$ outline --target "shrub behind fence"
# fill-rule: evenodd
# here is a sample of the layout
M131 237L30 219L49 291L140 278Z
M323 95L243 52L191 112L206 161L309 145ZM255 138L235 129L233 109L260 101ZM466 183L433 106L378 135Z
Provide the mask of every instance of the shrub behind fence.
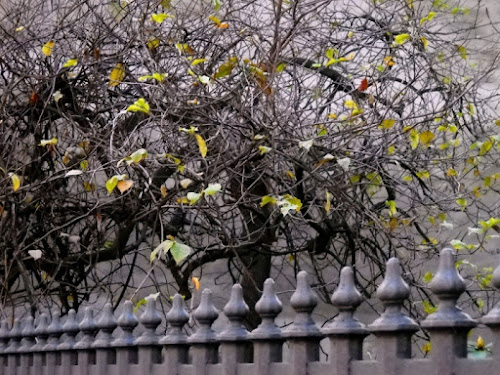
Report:
M398 260L393 258L388 261L385 279L376 291L385 308L383 315L366 327L352 316L363 299L355 287L352 269L346 267L342 270L339 285L332 297L332 304L340 311L333 321L321 330L317 327L311 317L318 299L308 285L306 272L298 273L297 286L290 302L296 313L293 323L283 330L275 324L275 319L282 309L282 304L276 296L273 279L266 280L262 296L256 305L256 310L262 319L261 325L249 333L242 324L248 312L240 285L233 286L230 300L223 309L229 322L219 334L211 328L219 314L212 302L212 292L207 289L203 291L200 304L192 314L198 325L194 333L188 337L183 328L189 319L182 297L174 295L172 309L166 314L167 332L163 336L156 332L162 320L156 309L155 299L148 299L145 310L137 319L130 301L124 303L122 315L115 319L111 305L107 304L97 321L92 308L87 308L81 321L77 322L74 310L70 311L65 323L61 324L59 315L55 312L49 325L47 315L42 313L35 328L33 317L15 321L11 329L5 320L0 328L0 375L125 375L130 374L175 375L241 375L246 374L271 375L302 375L306 374L329 375L448 375L493 375L500 367L500 304L480 320L494 332L493 357L485 359L467 358L467 333L478 324L457 307L457 300L466 288L455 266L455 255L451 249L441 251L439 269L429 286L439 300L437 311L428 316L420 325L430 334L432 346L429 358L419 359L411 358L411 337L421 328L402 312L403 304L411 292L402 277ZM376 360L363 360L362 351L363 341L370 333L376 337ZM325 336L331 341L329 361L323 363L319 358L319 343ZM494 273L493 284L500 289L500 266ZM145 328L139 336L133 333L139 323ZM283 358L283 345L288 345L287 358ZM118 326L121 333L112 336Z

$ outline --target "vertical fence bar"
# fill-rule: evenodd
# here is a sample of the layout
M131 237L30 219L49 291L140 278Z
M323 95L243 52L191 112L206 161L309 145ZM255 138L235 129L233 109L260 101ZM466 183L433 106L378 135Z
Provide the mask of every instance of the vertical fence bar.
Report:
M282 345L284 340L281 329L275 323L275 319L282 310L282 304L275 293L274 284L274 280L268 278L264 283L263 293L255 307L256 311L262 319L261 324L254 330L250 333L249 338L253 341L254 349L254 373L261 375L269 375L270 371L271 363L282 362Z
M218 317L218 312L212 302L212 292L208 289L206 289L202 292L200 304L193 313L193 315L199 325L199 326L195 333L188 338L188 341L191 345L192 361L194 374L199 375L207 374L207 365L217 363L218 361L218 343L216 339L216 333L211 327L213 323Z
M114 340L111 345L116 348L117 354L116 361L117 359L118 374L124 375L129 373L130 364L137 363L137 349L134 345L135 339L133 333L134 330L138 324L138 320L133 312L133 306L131 301L127 300L123 306L123 310L117 322L122 331L121 335Z
M60 314L56 311L52 316L51 324L47 327L48 340L47 344L42 348L46 353L46 375L54 375L57 367L60 353L56 351L59 343L59 339L62 334L62 326L60 322Z
M0 375L5 375L6 373L7 361L7 356L5 353L5 349L7 348L7 344L9 340L9 324L7 320L3 320L1 323L0 328Z
M48 318L46 314L40 315L38 323L35 329L36 343L31 349L33 353L33 368L43 374L43 369L45 365L45 353L43 352L43 348L46 344L46 341L48 337L47 328L48 330Z
M153 372L153 364L161 363L161 346L159 346L159 336L156 332L157 327L160 325L162 320L156 308L156 300L153 296L147 298L146 308L143 314L139 317L139 321L145 330L141 336L137 338L135 343L138 347L139 353L138 352L139 357L138 361L142 372L143 371L147 374Z
M19 357L17 351L20 346L20 342L22 337L21 325L19 320L14 320L12 328L9 334L9 344L3 353L6 353L8 357L8 369L9 367L8 375L16 375Z
M166 349L164 363L166 375L178 375L178 366L188 362L188 345L187 341L188 337L183 329L184 325L189 321L189 317L184 307L184 300L180 294L174 294L172 307L166 315L166 321L169 328L168 329L165 336L158 342L162 345L165 345Z
M88 306L85 310L84 316L78 327L82 334L81 339L74 345L74 349L77 350L79 375L91 375L89 365L95 361L94 352L91 347L94 341L94 338L97 331L97 326L94 317L94 310Z
M322 330L325 335L329 337L331 345L330 354L330 362L332 366L332 372L337 375L346 375L350 374L350 364L352 360L362 360L362 347L364 338L368 335L368 332L363 324L353 317L355 310L362 303L362 298L355 286L354 279L354 273L350 267L344 267L341 271L339 284L331 299L333 305L339 310L339 314L327 327Z
M117 326L117 322L114 316L113 307L109 302L104 307L102 315L96 324L97 328L99 332L96 340L92 343L91 347L96 350L96 375L106 375L108 370L108 365L112 363L116 363L116 357L114 349L110 348L111 342L113 339L112 334Z
M431 289L437 296L439 301L437 311L431 314L422 322L422 326L430 333L432 346L430 354L434 364L433 368L436 374L443 375L450 375L455 373L455 368L456 358L465 358L467 355L467 332L478 324L456 306L457 300L466 288L465 282L459 274L455 266L455 260L456 256L454 251L450 249L445 249L441 251L438 270L436 274L429 285Z
M20 375L30 375L30 369L33 365L32 346L36 343L35 338L35 334L34 319L31 317L29 317L24 320L24 327L22 333L23 337L21 341L21 345L18 349L18 353L20 353Z
M61 359L61 375L70 374L74 374L72 367L76 365L78 360L77 353L74 349L75 343L76 343L75 338L79 332L79 328L78 323L76 320L76 311L72 309L68 312L68 316L66 321L62 327L63 333L61 338L60 343L57 347L57 350L60 351Z
M411 337L419 328L415 322L401 312L403 306L404 300L408 298L411 291L402 278L399 260L395 258L391 258L387 263L387 268L384 280L377 290L377 296L382 302L385 309L381 317L374 321L368 328L377 337L376 351L379 375L396 375L401 372L400 363L400 359L404 359L411 358Z
M489 327L493 334L493 357L497 364L500 364L500 301L494 307L488 314L481 319L482 323ZM500 290L500 266L494 270L492 282L497 291Z
M249 308L245 302L243 296L243 291L241 285L237 284L232 286L231 296L223 311L229 321L229 326L218 335L218 340L221 344L221 358L223 374L228 375L237 375L238 363L248 363L252 361L252 348L251 343L248 339L248 332L243 323L249 312Z
M307 280L307 272L301 271L297 276L297 287L290 301L292 306L296 313L293 324L283 331L283 336L287 338L290 346L289 353L290 357L287 362L291 365L290 374L297 375L307 374L307 366L309 362L319 361L319 343L323 335L317 327L312 319L311 315L317 304L317 298L311 289Z

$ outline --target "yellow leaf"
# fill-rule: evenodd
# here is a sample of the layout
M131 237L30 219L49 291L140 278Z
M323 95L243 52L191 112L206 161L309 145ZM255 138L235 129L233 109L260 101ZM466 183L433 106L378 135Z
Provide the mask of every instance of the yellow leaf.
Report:
M205 157L207 153L207 148L206 143L202 136L199 134L194 134L195 138L199 148L200 153L203 159Z
M457 173L455 169L451 168L449 168L446 172L446 176L450 177L453 176L457 176Z
M221 22L221 21L218 17L211 15L208 17L215 25L220 26Z
M389 129L393 127L396 121L393 119L384 119L379 127L381 129Z
M431 350L431 344L432 343L428 342L422 347L422 351L426 354L428 354Z
M146 102L144 98L139 98L135 103L131 105L127 108L127 112L141 112L147 114L151 113L150 112L150 107L148 103Z
M122 180L117 183L117 187L121 194L130 189L133 185L133 181L131 180Z
M117 63L115 67L112 70L109 77L109 85L110 87L114 87L120 84L123 80L125 76L125 69L123 63Z
M153 13L152 17L151 15L151 20L159 24L161 24L165 19L169 18L173 18L173 16L169 14L163 13L158 13L160 14Z
M394 42L397 45L401 45L403 44L411 38L411 35L409 34L400 34L396 36L395 35Z
M458 45L457 50L459 53L462 59L467 59L467 49L463 46L459 46Z
M412 149L416 149L418 146L420 140L420 136L419 132L415 129L412 129L410 132L409 136L410 140L410 144Z
M388 154L389 156L394 154L395 150L395 146L393 145L392 145L388 147Z
M263 207L267 205L268 204L275 204L277 203L277 199L273 197L269 196L265 195L267 196L263 196L261 200L260 207Z
M339 117L334 113L330 113L327 117L330 119L336 119Z
M395 65L394 58L391 56L387 56L385 57L384 57L383 61L386 66L390 67L394 65Z
M477 339L476 344L476 349L479 350L484 350L485 346L485 344L484 340L480 335Z
M13 173L9 173L10 179L11 177L12 187L13 191L16 192L20 187L21 183L20 179L18 175Z
M288 170L288 171L285 172L285 173L289 178L294 179L295 179L295 176L293 172Z
M41 143L40 141L39 146L54 146L56 145L58 140L55 137L49 140L41 140Z
M77 65L78 64L78 60L76 59L70 59L62 66L65 68L69 67L73 67Z
M421 133L420 134L420 141L423 145L427 145L432 142L432 141L435 137L434 133L431 131L425 131Z
M154 50L160 46L160 40L156 38L147 42L147 48L150 50Z
M53 49L55 45L55 42L52 40L49 41L43 45L42 49L42 53L46 56L51 56Z
M331 192L326 191L325 194L326 198L325 211L328 213L331 209L331 199L333 198L333 194L329 193Z
M199 291L200 289L200 282L198 277L192 277L192 281L196 290Z
M167 195L167 190L165 186L163 185L161 185L160 189L161 195L164 199Z
M348 100L344 102L344 104L347 108L352 109L356 109L358 108L358 104L353 100Z

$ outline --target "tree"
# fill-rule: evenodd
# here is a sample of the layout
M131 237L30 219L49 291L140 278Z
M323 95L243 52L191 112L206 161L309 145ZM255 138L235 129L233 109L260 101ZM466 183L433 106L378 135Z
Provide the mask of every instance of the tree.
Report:
M425 284L432 276L424 266L448 242L461 251L490 251L488 240L500 221L494 202L499 193L496 187L500 120L496 120L497 92L486 85L497 61L483 56L494 41L487 37L472 38L484 25L483 8L465 8L453 1L381 0L345 1L300 0L252 1L93 1L61 2L56 3L20 1L4 6L1 33L0 240L2 252L0 295L4 306L28 303L33 310L55 303L64 312L94 298L97 292L114 295L114 304L143 283L168 282L163 295L178 291L190 299L192 275L217 261L224 261L226 277L243 282L247 302L254 303L267 276L313 269L318 294L327 301L343 265L354 265L357 282L368 299L374 292L386 260L395 254L403 261L408 281L418 287L423 305L414 305L413 315L431 307ZM491 270L485 269L471 275L483 289L488 287ZM253 327L257 319L253 314L248 323ZM477 295L470 300L481 308Z

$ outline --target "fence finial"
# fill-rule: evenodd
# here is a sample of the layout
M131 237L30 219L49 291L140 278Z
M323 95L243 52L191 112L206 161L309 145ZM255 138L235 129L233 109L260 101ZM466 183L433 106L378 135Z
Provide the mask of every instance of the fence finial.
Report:
M193 316L200 325L194 334L187 340L191 343L200 343L211 342L216 340L216 333L211 327L215 320L218 318L219 314L212 301L212 293L210 289L206 289L202 292L200 304L194 312L193 311Z
M52 316L52 320L50 324L47 329L48 336L48 343L44 346L43 351L52 351L57 349L59 339L62 334L63 330L62 326L60 322L60 315L58 312L54 312Z
M297 286L295 291L292 295L290 301L292 306L296 313L294 318L294 322L284 331L284 335L288 337L296 337L303 336L314 337L321 336L321 333L312 319L311 315L317 304L317 297L311 289L307 279L308 275L306 271L300 271L297 276Z
M418 325L410 318L401 312L405 298L406 299L410 296L410 288L402 278L400 262L397 258L391 258L387 263L386 275L383 281L377 290L377 296L383 303L385 310L382 315L369 326L370 331L375 332L382 332L398 330L399 331L409 331L414 332L418 330Z
M79 329L83 334L82 338L74 345L74 349L89 349L93 343L95 335L97 331L97 327L96 322L94 318L94 309L88 306L85 310L83 320L79 324Z
M232 286L230 299L226 305L225 305L223 310L230 323L230 325L218 335L219 339L226 341L230 340L232 341L247 338L248 332L243 323L249 312L249 308L244 299L243 294L243 290L240 284L236 284Z
M251 332L251 337L252 339L281 337L281 329L275 324L274 320L282 310L282 303L278 298L274 289L275 283L273 279L269 278L264 282L263 292L261 297L257 302L255 306L256 311L262 319L261 324L256 329Z
M481 318L481 322L486 325L490 327L500 327L500 301L488 312L488 314ZM500 266L498 266L493 273L492 283L494 287L498 290L500 290Z
M36 343L32 348L33 351L42 351L42 350L46 343L46 339L48 338L47 327L48 329L48 319L47 315L44 313L40 315L38 323L35 329L36 341Z
M436 327L440 328L451 327L473 327L477 324L472 318L456 306L456 303L461 294L465 291L466 285L463 279L459 274L455 264L456 253L452 250L447 248L441 251L437 273L429 284L430 289L437 295L439 302L437 311L431 314L422 322L422 326L426 328Z
M126 300L123 306L123 310L117 322L122 331L121 335L114 340L112 344L114 346L130 346L134 344L134 340L133 332L138 324L138 320L133 312L133 306L131 300Z
M4 352L7 353L14 353L18 350L22 336L22 331L20 323L20 320L15 320L13 324L13 326L9 333L9 337L10 339L8 347L6 348Z
M61 343L58 345L57 349L62 350L69 350L73 348L75 344L75 338L80 330L78 324L76 320L76 313L74 309L69 310L67 319L63 326L63 335L61 339Z
M102 315L96 324L97 328L100 333L96 340L92 345L93 348L102 348L109 347L113 338L112 334L118 325L114 315L112 303L107 303L104 307Z
M160 325L162 320L156 308L156 299L153 297L146 297L146 307L144 311L139 318L140 323L145 327L144 333L136 340L136 344L143 345L154 345L158 343L159 339L159 335L156 334L156 330L159 324Z
M363 324L353 317L355 311L362 301L361 295L355 286L354 279L354 271L349 267L344 267L341 271L339 284L338 287L331 297L332 304L339 309L339 315L322 331L328 334L350 334L354 333L359 334L368 334Z
M29 316L24 321L24 327L22 331L22 335L23 337L21 341L21 345L18 349L18 352L30 352L33 345L36 343L35 338L35 330L34 321L33 317Z
M183 344L187 342L187 336L183 330L184 325L189 321L189 317L184 307L184 301L181 295L177 293L173 298L172 308L170 310L166 315L166 321L169 327L167 331L165 336L160 340L160 344L169 344L173 345L178 344Z

